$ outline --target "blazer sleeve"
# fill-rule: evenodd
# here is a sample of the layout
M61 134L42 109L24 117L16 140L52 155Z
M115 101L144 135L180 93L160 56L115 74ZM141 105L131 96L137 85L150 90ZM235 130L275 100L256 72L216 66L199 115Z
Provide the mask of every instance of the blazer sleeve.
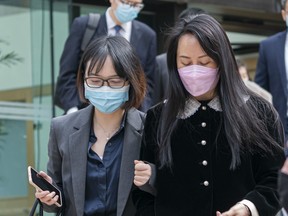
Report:
M61 162L62 161L60 152L57 144L56 133L57 131L61 131L59 129L55 128L56 124L55 123L55 119L53 119L51 123L50 130L48 146L48 158L49 158L47 166L47 173L53 180L53 184L60 189L62 197L62 207L60 208L55 205L50 206L43 204L43 207L44 211L49 212L58 212L65 208L65 199L64 194L62 188Z
M158 124L157 123L154 107L153 109L148 110L145 123L144 129L144 133L142 138L141 151L140 160L146 161L150 163L155 164L156 162L155 157L156 159L156 137ZM136 216L151 216L155 215L154 208L155 197L154 195L155 193L152 194L148 192L146 192L138 188L134 191L133 192L133 201L136 208ZM157 168L153 168L154 172L158 172L157 171ZM153 174L157 176L156 173ZM144 189L143 186L142 189Z
M60 61L60 70L56 85L56 89L54 98L55 104L61 108L66 111L73 107L77 107L82 106L78 95L78 91L76 85L77 71L81 56L81 46L82 40L88 21L88 16L82 16L74 19L71 28L69 35L65 43L63 52L62 53Z
M255 80L256 83L269 92L270 92L269 81L269 77L267 64L269 60L267 55L266 54L267 44L266 46L265 41L264 41L260 43L259 51L259 55L256 69Z

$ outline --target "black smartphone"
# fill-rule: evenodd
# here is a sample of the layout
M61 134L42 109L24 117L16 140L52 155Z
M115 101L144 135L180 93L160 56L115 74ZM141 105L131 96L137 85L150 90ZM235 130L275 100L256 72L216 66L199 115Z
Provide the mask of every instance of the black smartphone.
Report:
M49 190L47 191L53 192L54 191L59 197L58 201L54 204L56 204L56 206L61 207L62 205L62 198L61 191L56 187L52 184L51 184L41 176L38 173L35 169L30 166L28 166L28 175L29 183L33 186L38 190L40 191L44 191Z

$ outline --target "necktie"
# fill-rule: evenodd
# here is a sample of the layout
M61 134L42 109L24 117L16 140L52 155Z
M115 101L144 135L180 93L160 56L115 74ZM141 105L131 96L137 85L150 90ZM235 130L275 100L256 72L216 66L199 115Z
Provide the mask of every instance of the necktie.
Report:
M114 26L114 27L116 34L114 35L118 36L121 36L120 31L122 28L120 25L118 25Z

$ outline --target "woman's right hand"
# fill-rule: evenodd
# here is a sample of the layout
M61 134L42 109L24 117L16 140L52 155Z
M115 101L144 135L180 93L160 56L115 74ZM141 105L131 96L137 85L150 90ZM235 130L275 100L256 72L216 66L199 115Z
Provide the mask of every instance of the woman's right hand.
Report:
M58 201L59 197L55 192L45 191L40 191L36 190L35 195L35 197L41 201L43 203L50 206L55 204ZM45 173L46 172L40 171L39 174L42 177L50 183L52 184L52 178Z
M151 166L148 164L138 160L134 160L135 167L134 176L134 184L139 187L140 186L142 186L148 182L151 176L152 172Z

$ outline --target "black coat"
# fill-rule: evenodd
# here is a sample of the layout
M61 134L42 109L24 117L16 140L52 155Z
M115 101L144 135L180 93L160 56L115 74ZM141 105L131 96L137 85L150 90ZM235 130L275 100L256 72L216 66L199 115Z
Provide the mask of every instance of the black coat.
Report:
M155 211L157 216L186 216L190 215L201 216L215 216L217 211L223 212L228 210L239 201L246 199L253 202L260 216L273 216L278 212L280 208L277 191L277 174L284 161L284 152L280 149L274 151L274 155L261 153L260 151L253 154L248 152L241 153L241 164L234 170L229 169L231 161L231 151L224 130L222 120L222 111L217 111L208 106L207 103L202 103L196 112L191 116L185 119L180 119L176 130L173 134L171 140L173 163L172 172L167 168L159 169L159 164L157 158L158 147L156 141L156 135L163 104L161 104L148 111L145 126L144 139L145 145L141 159L155 164L158 169L156 176L156 188L158 192L155 201ZM278 127L270 124L275 121L276 116L272 115L270 109L266 107L262 112L263 118L271 133L279 143L279 145L283 145L282 131L274 131ZM142 194L134 194L137 205L139 215L154 215L152 206L153 201L147 201ZM218 138L216 138L217 129L221 129ZM281 126L280 120L277 121ZM251 102L250 98L247 102Z

